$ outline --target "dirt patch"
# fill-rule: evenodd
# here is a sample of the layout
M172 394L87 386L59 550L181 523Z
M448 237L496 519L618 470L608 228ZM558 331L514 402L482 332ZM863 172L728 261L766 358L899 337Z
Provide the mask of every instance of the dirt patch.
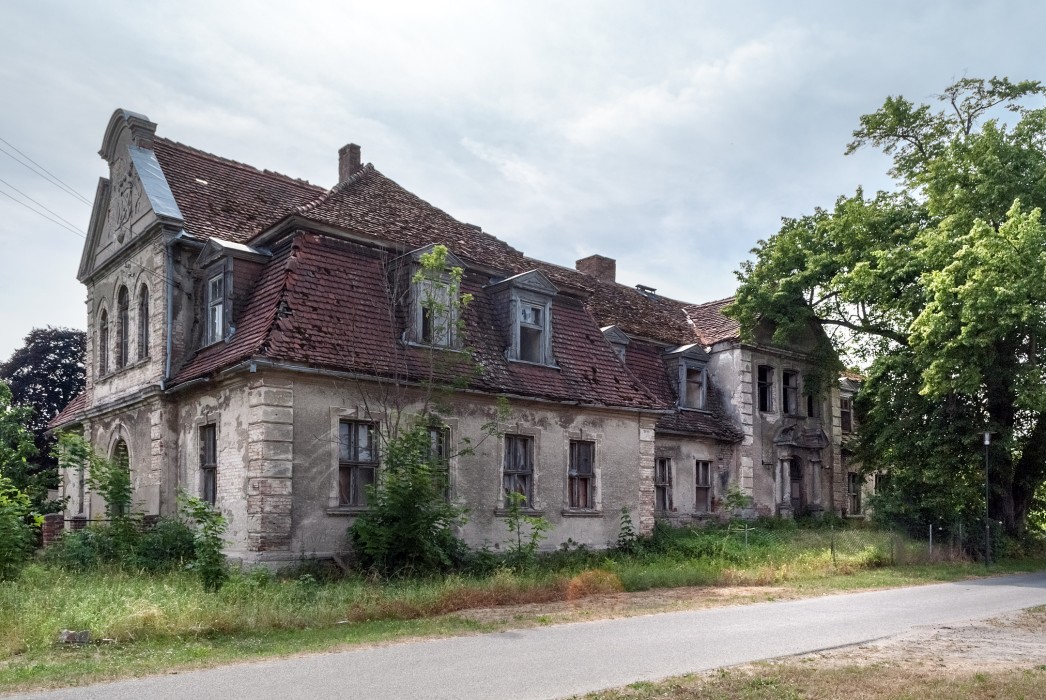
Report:
M802 656L800 660L815 667L864 666L876 664L913 670L943 670L969 673L1030 668L1046 664L1046 608L1039 608L986 620L948 625L918 627L906 633L861 645ZM781 662L793 663L794 659Z
M726 586L722 587L691 587L622 593L613 593L592 595L576 600L494 607L464 610L454 614L458 617L486 623L533 621L547 624L583 620L604 619L719 606L802 598L810 596L786 587L761 587Z

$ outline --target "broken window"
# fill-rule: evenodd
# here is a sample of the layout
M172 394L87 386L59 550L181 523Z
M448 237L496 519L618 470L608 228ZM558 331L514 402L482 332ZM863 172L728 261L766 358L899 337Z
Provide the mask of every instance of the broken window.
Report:
M807 415L810 417L818 417L820 412L820 403L817 396L812 393L806 394L807 410Z
M673 510L672 497L672 460L669 458L657 458L654 478L655 494L655 510L659 512L668 512Z
M594 469L595 443L588 441L570 441L569 465L568 470L569 507L575 509L594 509Z
M354 421L341 421L339 425L339 506L367 506L367 488L375 484L378 462L378 454L375 442L376 427L372 422Z
M853 472L848 472L847 477L848 513L851 515L858 515L862 513L861 494L863 479L859 473Z
M103 309L99 317L98 336L98 372L100 376L108 373L109 369L109 331L107 311Z
M523 496L522 507L533 508L533 460L534 438L530 436L518 435L505 435L504 442L503 488L508 506L508 494L517 493Z
M415 304L414 314L415 334L415 342L440 347L453 347L456 341L457 323L457 315L454 297L456 293L456 286L449 281L424 279L414 282Z
M200 487L201 499L205 502L212 505L216 504L217 478L217 434L216 425L212 424L199 426L199 437L200 459L199 463L200 477Z
M211 344L222 340L224 336L225 312L224 314L225 298L224 271L209 278L207 285L207 319L205 344Z
M712 490L710 466L710 462L701 460L696 460L695 465L695 513L709 513L712 509L711 504Z
M526 302L521 302L518 322L519 326L519 359L527 362L544 363L545 357L546 307Z
M116 365L117 369L121 369L127 365L129 357L129 294L126 286L121 286L118 291L117 298L117 344Z
M797 415L799 411L799 373L792 371L784 371L782 374L782 408L785 413L791 415Z
M852 407L852 401L851 397L840 397L840 418L841 430L846 433L851 433L853 428Z
M427 429L428 445L428 462L432 471L433 481L438 492L442 494L445 500L450 499L449 448L449 429L441 425L429 425Z
M143 284L140 290L138 308L138 325L137 348L137 355L139 360L148 357L149 351L149 303L148 290L147 286Z
M687 363L685 368L683 394L684 400L682 405L689 408L694 408L703 409L705 406L706 392L706 368L702 365L695 365Z
M760 365L757 370L757 392L758 410L762 412L769 412L773 411L773 397L774 369L772 366Z

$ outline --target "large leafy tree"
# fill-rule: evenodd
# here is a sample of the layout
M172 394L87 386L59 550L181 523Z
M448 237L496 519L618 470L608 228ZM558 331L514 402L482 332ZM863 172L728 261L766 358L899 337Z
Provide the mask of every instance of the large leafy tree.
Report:
M1038 82L964 78L943 90L938 105L915 105L902 97L889 97L878 111L862 117L847 152L871 146L892 157L895 190L868 197L861 191L839 198L832 209L785 221L779 233L754 248L755 260L742 264L737 302L731 311L749 333L760 320L775 324L782 337L809 323L821 324L840 352L855 358L869 369L857 406L862 417L859 452L867 468L889 470L891 486L881 503L883 511L908 522L983 518L984 455L980 432L992 431L990 513L1015 535L1023 530L1046 475L1046 362L1039 347L1046 334L1046 230L1039 214L1046 201L1046 110L1040 105L1046 90Z
M35 454L26 465L21 475L11 476L17 486L30 494L36 507L45 508L46 491L57 484L57 463L52 454L54 439L46 435L47 425L70 401L83 391L85 382L85 332L72 329L47 327L34 329L26 336L24 345L16 350L7 362L0 363L0 380L9 385L14 405L30 409L26 424L32 432L36 449Z

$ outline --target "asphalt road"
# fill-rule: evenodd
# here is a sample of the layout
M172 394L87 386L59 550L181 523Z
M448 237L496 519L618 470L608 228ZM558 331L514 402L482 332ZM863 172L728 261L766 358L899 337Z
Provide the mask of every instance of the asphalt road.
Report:
M1042 573L973 581L590 622L409 643L261 662L70 689L21 697L96 700L279 698L364 698L371 700L415 698L491 699L496 698L556 698L646 680L863 642L903 632L914 626L950 623L988 617L1046 603L1046 572Z

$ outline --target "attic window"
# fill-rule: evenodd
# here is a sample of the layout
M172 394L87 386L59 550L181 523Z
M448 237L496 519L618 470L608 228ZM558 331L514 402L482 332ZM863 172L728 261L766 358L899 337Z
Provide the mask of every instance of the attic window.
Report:
M225 307L224 298L225 291L224 278L224 270L218 274L210 277L207 283L207 323L205 345L217 342L224 338Z
M683 400L682 406L701 409L705 408L706 398L706 370L703 364L699 365L687 362L680 394Z
M677 348L666 353L665 362L666 369L675 383L679 408L704 410L707 404L708 384L707 364L709 359L707 352L699 345L695 343Z
M497 306L505 316L505 330L509 333L506 357L511 361L525 362L555 367L555 362L552 351L552 300L558 290L542 272L536 270L520 274L493 284L489 288Z
M413 286L413 340L418 343L438 347L454 347L457 340L457 326L458 316L456 307L453 303L456 287L449 278L440 280L424 279L416 281Z
M545 307L529 303L521 303L519 318L519 350L518 359L529 362L544 363L544 351L546 327L546 318Z

